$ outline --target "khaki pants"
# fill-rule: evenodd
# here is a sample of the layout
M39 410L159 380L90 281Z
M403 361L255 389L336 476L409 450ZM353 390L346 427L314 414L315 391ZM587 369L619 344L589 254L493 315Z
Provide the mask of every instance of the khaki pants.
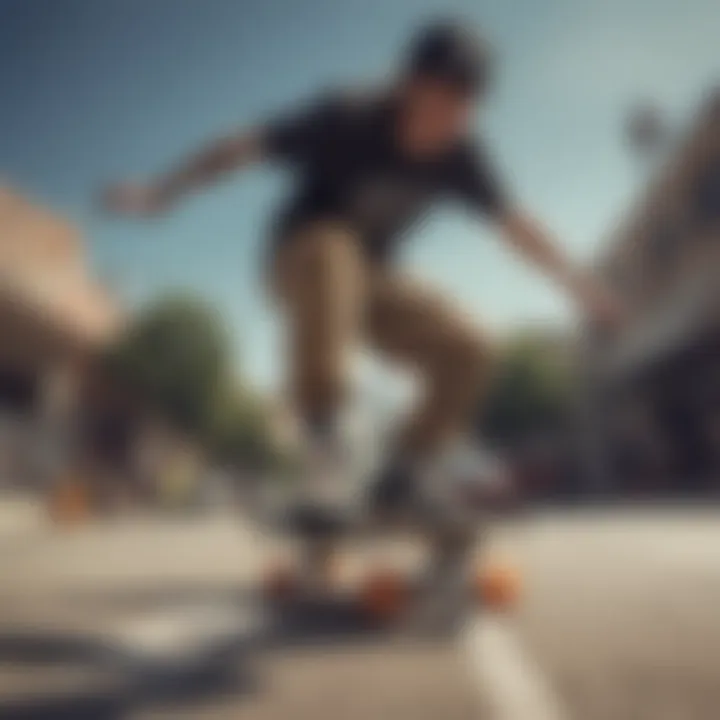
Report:
M480 391L488 374L489 354L486 342L465 316L442 295L390 269L372 267L365 261L357 237L343 225L330 222L317 222L303 227L293 239L280 249L273 271L272 285L286 315L291 393L297 410L304 418L332 415L342 403L347 389L346 374L349 357L361 342L393 361L401 363L418 374L423 384L423 398L398 440L398 450L415 456L433 453L451 436L463 429L477 405Z

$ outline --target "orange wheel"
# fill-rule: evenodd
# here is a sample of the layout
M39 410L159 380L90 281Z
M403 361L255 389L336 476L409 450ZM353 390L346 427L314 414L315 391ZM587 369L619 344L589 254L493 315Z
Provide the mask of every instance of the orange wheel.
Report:
M496 610L507 610L516 605L521 595L521 579L517 568L508 563L492 562L477 572L474 581L474 592L476 599L486 607Z
M290 600L297 594L299 587L299 579L297 573L292 569L288 563L276 563L265 575L263 579L262 588L263 596L268 600L272 602L285 602Z
M82 484L75 482L64 482L56 488L50 498L49 505L49 510L51 517L56 524L66 527L75 526L87 519L90 510L89 495L86 489Z
M367 577L360 588L359 602L363 614L375 623L385 624L395 619L409 607L411 591L406 578L399 571L388 570L374 571Z

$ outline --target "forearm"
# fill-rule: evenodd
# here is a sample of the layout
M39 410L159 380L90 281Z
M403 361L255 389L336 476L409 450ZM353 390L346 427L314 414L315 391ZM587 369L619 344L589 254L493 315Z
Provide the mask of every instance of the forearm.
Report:
M503 220L501 224L504 238L511 247L574 297L582 293L589 279L588 275L566 255L537 222L519 213L514 213Z
M261 159L262 153L262 142L258 133L250 132L221 139L212 143L158 179L154 184L157 191L167 203L172 202L188 193L202 188L215 182L226 175Z

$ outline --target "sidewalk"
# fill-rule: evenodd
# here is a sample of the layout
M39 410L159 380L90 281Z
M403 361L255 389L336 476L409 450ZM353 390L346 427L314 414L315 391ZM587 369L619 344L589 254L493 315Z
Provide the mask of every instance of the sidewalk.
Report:
M7 538L11 538L31 532L42 527L46 522L44 509L42 501L37 497L12 491L0 491L0 541Z

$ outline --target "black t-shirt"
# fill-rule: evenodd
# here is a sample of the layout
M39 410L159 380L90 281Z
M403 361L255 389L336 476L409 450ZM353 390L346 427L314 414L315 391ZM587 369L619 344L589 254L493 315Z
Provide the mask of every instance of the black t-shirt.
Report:
M479 144L468 141L460 142L441 155L419 160L404 156L394 140L395 105L386 93L362 96L343 94L329 95L294 115L270 123L264 130L264 148L269 157L288 163L298 172L297 190L283 213L276 234L279 241L289 236L293 228L304 221L325 218L337 218L346 222L359 233L369 257L378 261L388 258L407 229L437 200L448 198L459 199L486 216L497 217L505 211L506 200L497 178Z

